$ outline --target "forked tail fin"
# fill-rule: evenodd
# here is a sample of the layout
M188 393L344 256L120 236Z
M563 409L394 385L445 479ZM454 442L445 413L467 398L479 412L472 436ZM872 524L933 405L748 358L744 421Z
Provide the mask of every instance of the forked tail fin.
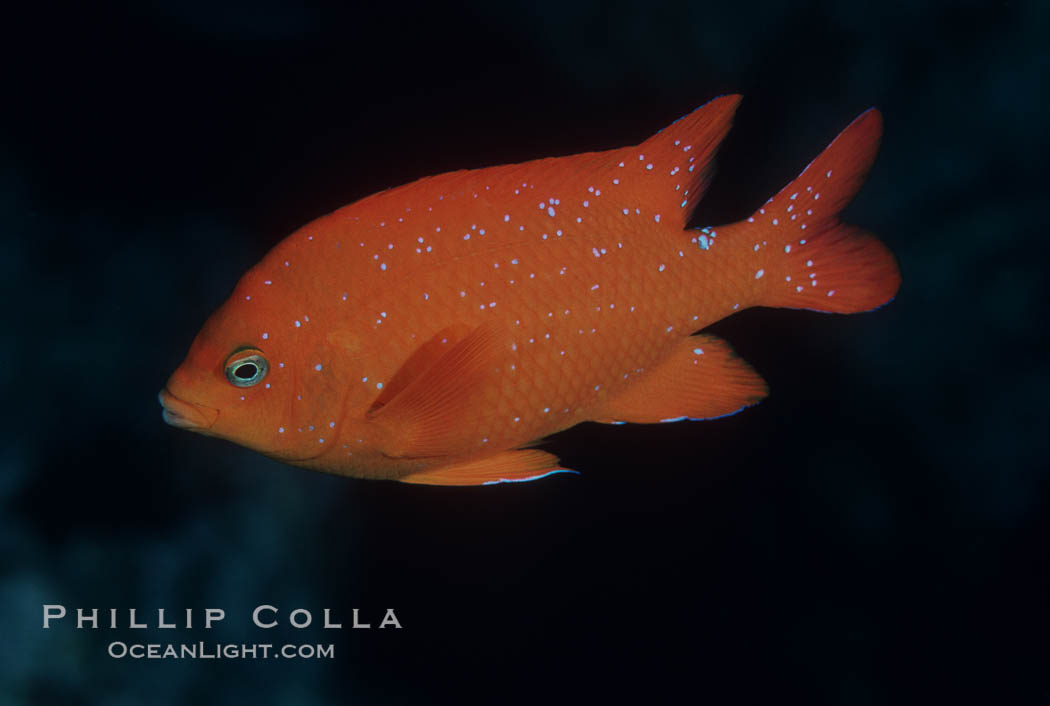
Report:
M859 116L795 179L746 220L716 229L721 240L743 249L752 305L816 310L822 312L853 313L871 310L888 303L895 295L901 282L895 256L874 236L861 229L840 222L838 214L857 193L874 160L882 131L882 117L874 107Z

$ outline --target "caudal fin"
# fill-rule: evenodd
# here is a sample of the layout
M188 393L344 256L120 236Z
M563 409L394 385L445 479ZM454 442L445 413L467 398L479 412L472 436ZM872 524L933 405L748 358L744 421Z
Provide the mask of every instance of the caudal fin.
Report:
M895 296L900 284L900 274L894 256L876 237L859 228L839 222L838 214L857 193L875 158L882 131L882 115L873 108L860 115L793 181L744 221L716 229L725 242L731 242L747 250L743 256L749 262L748 277L754 305L816 310L822 312L853 313L871 310L885 304Z

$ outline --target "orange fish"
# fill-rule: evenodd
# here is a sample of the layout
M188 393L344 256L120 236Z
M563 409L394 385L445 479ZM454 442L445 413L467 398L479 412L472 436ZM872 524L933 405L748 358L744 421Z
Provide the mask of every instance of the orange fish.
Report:
M745 220L725 226L686 229L691 212L705 192L716 147L726 134L741 97L732 95L715 99L637 146L434 176L370 196L307 224L281 242L239 281L231 297L211 316L159 396L165 422L236 442L288 464L334 473L428 484L467 485L530 480L564 470L550 453L531 447L545 437L585 421L646 423L712 418L735 413L767 395L764 380L719 337L694 333L738 310L759 305L851 314L876 308L893 298L901 281L894 257L876 238L836 217L858 190L875 157L883 120L874 108L857 117L796 179Z

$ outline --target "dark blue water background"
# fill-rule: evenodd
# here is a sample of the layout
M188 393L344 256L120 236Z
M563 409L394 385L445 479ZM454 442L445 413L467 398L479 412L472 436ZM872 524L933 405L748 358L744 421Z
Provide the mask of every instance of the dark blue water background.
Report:
M509 2L322 4L159 1L14 10L7 18L0 153L1 447L0 455L0 702L41 704L224 704L695 703L1045 703L1050 690L1047 620L1048 297L1046 206L1048 7L1046 3ZM851 318L772 310L747 311L714 326L770 382L772 396L757 408L720 421L647 427L583 425L548 445L582 474L530 484L453 491L342 479L285 467L233 446L162 425L155 395L210 311L222 302L241 273L299 224L377 190L438 172L635 143L718 93L746 95L697 226L742 218L794 176L855 115L876 104L887 119L882 155L847 217L879 234L898 256L905 280L897 302L876 313ZM104 648L113 640L334 641L336 661L137 661L109 659ZM229 617L216 632L40 629L44 602L76 607L225 608ZM396 607L405 629L393 631L254 630L247 613L259 603L340 613Z

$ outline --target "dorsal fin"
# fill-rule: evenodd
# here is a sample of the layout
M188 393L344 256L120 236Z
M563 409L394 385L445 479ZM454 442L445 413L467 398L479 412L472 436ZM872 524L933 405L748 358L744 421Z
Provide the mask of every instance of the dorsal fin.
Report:
M684 229L708 185L712 174L715 152L731 127L732 118L741 99L740 95L727 95L716 98L657 133L637 146L613 151L618 158L610 165L611 177L618 180L617 194L660 217Z
M467 199L479 219L490 219L489 234L517 231L521 219L549 211L553 230L561 198L572 199L572 209L581 204L604 205L614 211L635 212L647 221L685 227L709 183L716 149L729 130L741 96L728 95L713 99L636 146L539 159L521 163L458 171L432 176L369 197L346 209L383 211L392 202L410 201L428 206L414 211L438 218L458 208ZM516 203L526 204L524 212L507 205ZM331 215L339 218L343 209ZM477 247L477 237L469 243ZM525 193L537 198L525 198Z

